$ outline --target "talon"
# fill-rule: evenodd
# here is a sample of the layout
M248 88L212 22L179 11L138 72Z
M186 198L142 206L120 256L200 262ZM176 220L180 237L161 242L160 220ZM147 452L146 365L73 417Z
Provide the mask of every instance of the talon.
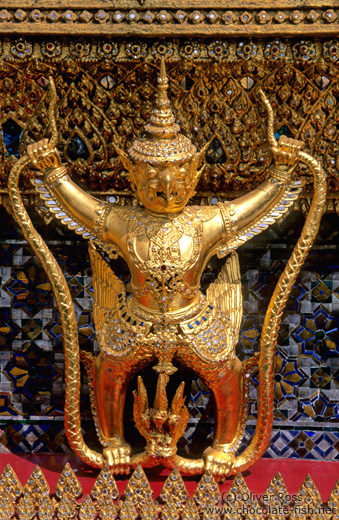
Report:
M119 445L106 448L103 450L103 454L106 460L108 465L115 474L125 474L129 473L130 467L130 458L131 448L125 442L123 446Z
M219 480L226 477L230 472L232 468L234 463L235 457L234 453L226 453L222 450L210 447L205 450L204 454L205 462L205 469L210 470L213 475Z

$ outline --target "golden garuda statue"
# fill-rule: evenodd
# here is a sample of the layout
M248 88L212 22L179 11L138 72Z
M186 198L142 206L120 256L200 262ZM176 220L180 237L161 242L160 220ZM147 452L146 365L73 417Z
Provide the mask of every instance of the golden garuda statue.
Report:
M71 180L56 150L57 134L54 118L55 88L51 78L52 98L49 114L52 125L52 136L29 146L26 155L17 162L10 175L9 188L14 215L49 276L59 308L64 337L66 374L65 421L68 440L74 451L86 462L97 468L108 463L114 473L125 473L140 462L146 467L162 463L169 468L177 467L184 473L198 473L208 469L219 479L246 469L261 457L268 444L272 425L274 356L282 311L300 268L318 230L326 195L326 186L321 166L310 156L301 150L303 143L282 136L277 144L273 131L273 112L267 99L261 94L269 114L268 135L274 161L267 171L267 180L253 191L231 202L221 202L213 206L186 205L195 192L204 151L198 152L189 139L179 133L167 94L168 81L162 61L155 104L142 136L133 143L127 153L117 148L130 179L138 204L134 206L120 206L99 200L84 191ZM71 297L64 277L52 254L34 228L22 203L18 187L19 174L30 161L42 174L35 179L35 187L49 209L60 221L90 242L89 251L93 274L94 316L100 353L97 357L83 355L88 372L92 409L99 438L103 446L103 454L91 450L85 443L81 433L79 405L80 383L80 361L76 322ZM236 248L258 234L284 215L297 197L302 185L292 174L300 160L314 175L314 197L302 234L278 283L267 311L261 337L261 354L241 364L235 353L242 313L241 283ZM166 386L175 368L173 361L190 367L209 387L215 399L215 426L213 443L198 460L190 460L177 455L176 443L185 430L188 417L183 396L183 383L179 387L171 404L167 401ZM124 438L123 416L127 387L131 378L152 361L158 374L158 383L153 407L149 407L146 389L140 376L135 394L134 413L136 425L147 440L144 453L134 455ZM254 366L259 366L258 418L255 435L247 450L237 456L247 417L249 376ZM204 296L199 286L202 273L211 256L227 257L225 265ZM100 250L111 258L122 257L127 262L131 275L131 294L127 294L123 283L112 271Z

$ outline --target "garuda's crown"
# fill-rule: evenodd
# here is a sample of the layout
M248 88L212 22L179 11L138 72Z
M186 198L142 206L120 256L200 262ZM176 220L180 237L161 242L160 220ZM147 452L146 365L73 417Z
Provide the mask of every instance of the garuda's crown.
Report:
M175 120L167 94L168 86L168 79L166 74L164 57L162 58L158 80L158 91L156 95L155 105L150 116L150 122L145 126L144 135L140 138L135 140L127 154L135 161L139 161L155 165L164 165L184 163L191 160L196 153L196 147L192 144L190 139L179 133L180 127Z

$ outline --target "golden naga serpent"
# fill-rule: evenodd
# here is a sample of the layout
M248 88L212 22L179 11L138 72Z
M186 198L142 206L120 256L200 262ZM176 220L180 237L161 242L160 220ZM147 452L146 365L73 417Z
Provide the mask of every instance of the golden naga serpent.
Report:
M317 234L326 199L326 184L325 175L319 163L307 153L298 150L298 159L308 166L314 177L314 197L300 237L284 270L280 277L269 304L265 317L260 344L258 399L259 403L257 424L254 436L248 448L236 459L230 474L234 474L245 470L256 462L263 454L269 442L273 422L274 356L276 350L278 333L284 308L297 276ZM8 183L9 193L14 217L20 226L24 236L41 263L49 278L59 311L64 340L65 370L66 375L65 400L65 430L71 448L83 461L94 467L102 468L105 464L105 458L87 446L81 432L80 409L80 356L76 320L71 295L65 278L58 264L43 239L35 229L23 204L18 186L20 174L29 162L29 156L25 155L19 159L10 172ZM201 473L204 469L204 459L192 460L175 455L167 459L158 459L166 466L170 468L178 467L184 473ZM51 137L50 144L53 149L57 143L57 131L54 113L57 98L54 80L50 77L51 101L48 112L51 128ZM268 127L268 139L272 147L277 147L273 126L273 109L262 91L261 94L269 114ZM155 465L145 453L132 457L131 466L141 463L147 465ZM250 364L248 359L246 366Z
M77 326L71 295L65 278L57 262L42 238L35 229L23 204L18 185L20 175L23 170L30 162L28 156L24 155L17 162L12 169L9 176L8 185L13 214L21 229L24 236L38 258L47 274L56 300L63 332L64 344L65 370L66 375L65 382L65 430L70 445L74 452L85 462L95 467L102 468L105 463L104 456L88 448L81 433L80 410L80 359ZM54 81L50 76L51 103L49 107L48 114L51 127L51 138L50 142L52 147L56 147L58 135L54 113L57 97Z

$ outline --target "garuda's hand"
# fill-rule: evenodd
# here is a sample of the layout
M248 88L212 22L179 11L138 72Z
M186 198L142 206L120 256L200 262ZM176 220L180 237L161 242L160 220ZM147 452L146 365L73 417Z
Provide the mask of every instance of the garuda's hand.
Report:
M296 165L298 161L298 155L299 151L303 148L304 142L289 138L285 136L281 136L276 146L272 146L273 158L275 166L279 166L284 165L288 167L292 167Z
M33 166L43 171L52 169L57 168L61 166L61 162L59 154L56 148L51 147L48 139L43 139L27 147L27 154Z

